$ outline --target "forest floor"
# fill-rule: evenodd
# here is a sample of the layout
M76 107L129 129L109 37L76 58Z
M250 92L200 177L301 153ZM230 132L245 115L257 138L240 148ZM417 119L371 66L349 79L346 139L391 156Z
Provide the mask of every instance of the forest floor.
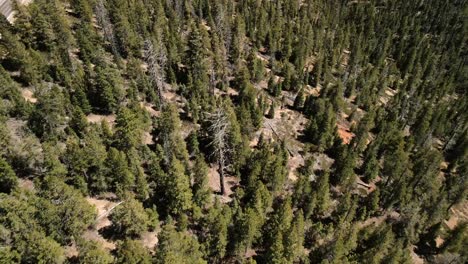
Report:
M450 211L451 213L449 219L445 221L446 226L451 230L453 230L459 223L466 222L468 221L468 201L465 200L465 201L451 208Z
M110 209L115 207L117 204L117 202L106 199L100 198L87 197L86 199L88 203L92 205L96 208L97 212L97 220L92 228L88 229L83 236L85 238L89 240L93 240L99 242L105 249L110 250L114 250L116 247L116 243L108 240L103 237L99 232L103 228L113 225L108 216L109 212L110 214Z
M228 175L226 175L224 179L225 190L225 194L221 196L220 197L220 201L224 203L228 203L232 200L231 195L233 194L234 190L233 190L239 183L239 179L236 177ZM221 188L220 185L220 176L218 170L218 166L214 164L211 164L209 168L208 175L208 186L212 191L216 193L220 193Z
M29 88L22 88L21 90L21 94L24 99L28 102L35 103L37 102L37 98L35 97L33 91Z
M109 123L109 125L113 126L115 122L116 118L116 116L115 114L105 115L93 114L89 114L87 117L88 122L91 123L102 123L100 122L105 121Z

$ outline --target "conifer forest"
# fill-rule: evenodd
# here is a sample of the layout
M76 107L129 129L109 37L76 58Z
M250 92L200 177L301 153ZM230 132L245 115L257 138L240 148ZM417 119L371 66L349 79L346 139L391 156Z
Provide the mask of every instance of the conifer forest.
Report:
M468 262L468 0L34 0L30 1L0 0L0 6L12 5L12 14L0 14L0 264L222 264L401 264L463 264Z

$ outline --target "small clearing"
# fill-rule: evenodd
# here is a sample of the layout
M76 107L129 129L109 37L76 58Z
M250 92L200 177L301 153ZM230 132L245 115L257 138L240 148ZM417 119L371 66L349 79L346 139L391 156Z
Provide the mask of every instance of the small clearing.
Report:
M95 207L97 211L97 218L93 228L86 230L83 236L85 239L92 240L99 242L105 249L110 250L114 250L116 247L116 243L112 241L107 240L103 238L101 234L99 234L99 230L108 226L113 225L109 218L109 214L120 202L114 202L107 199L96 198L92 197L87 197L86 199L88 203L89 203Z
M208 174L208 185L210 189L214 192L219 193L221 189L220 186L220 176L218 170L218 166L213 164L212 164L209 169ZM224 179L225 190L226 194L222 196L221 197L221 201L224 202L229 202L233 199L229 196L234 193L233 192L233 187L237 185L238 185L239 181L237 178L232 176L226 175Z
M113 126L115 122L116 118L116 116L115 114L107 115L89 114L86 118L89 123L101 123L102 121L106 121L109 125Z
M34 94L32 90L28 88L24 88L22 89L21 90L21 94L24 99L28 102L35 103L37 102L37 98L33 96L35 95Z
M157 118L160 114L160 111L158 111L153 108L154 106L153 104L141 102L140 105L141 107L147 111L150 115L150 116L154 117L156 116Z
M34 191L35 189L33 181L28 179L24 179L20 178L18 181L18 187L22 189L24 189L30 191Z
M142 135L142 140L143 144L147 145L151 145L155 143L154 142L152 136L149 132L144 132Z
M450 209L450 217L448 220L444 221L447 226L450 230L453 230L460 222L464 222L468 221L468 201L465 200L464 202L455 206Z
M339 136L342 140L344 144L349 144L354 136L354 134L349 131L349 128L347 128L341 124L337 124L338 130L338 134Z
M142 234L139 240L140 240L142 244L152 252L154 251L154 249L158 242L158 238L157 236L158 232L156 231L152 231L154 232L146 232Z

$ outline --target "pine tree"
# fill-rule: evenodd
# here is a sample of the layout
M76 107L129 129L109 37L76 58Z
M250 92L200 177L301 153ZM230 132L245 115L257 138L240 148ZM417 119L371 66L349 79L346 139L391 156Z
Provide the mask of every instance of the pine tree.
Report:
M283 244L283 236L281 232L278 232L274 238L273 243L267 250L266 255L266 261L269 263L276 264L291 263L293 262L288 262L284 255L285 254Z
M93 263L106 264L110 264L114 262L114 260L113 256L103 249L99 243L94 241L87 241L81 240L78 245L79 249L79 252L78 259L80 263Z
M105 162L106 172L106 178L103 183L98 183L98 185L103 186L111 186L115 190L121 189L122 190L130 190L134 186L135 178L128 166L126 154L114 148L109 148L108 156Z
M137 115L133 111L125 107L120 109L117 115L116 120L114 136L114 141L116 146L121 150L128 150L141 144L142 132L142 125Z
M275 118L275 108L276 106L274 101L272 101L272 102L269 109L267 116L268 118L273 119Z
M141 242L134 240L127 239L118 244L116 258L117 263L140 264L148 264L152 263L151 260L151 256L146 248L144 248Z
M202 241L210 261L217 262L221 262L225 255L227 250L228 241L228 228L231 221L231 212L229 207L222 205L218 199L216 198L214 206L210 207L208 213L205 217L202 225L205 233L202 237Z
M193 193L193 199L196 205L203 208L208 203L210 196L210 192L208 188L208 181L207 177L208 171L208 166L204 160L203 156L199 155L196 158L195 163L193 167L193 187L192 185Z
M305 102L304 93L303 89L300 89L295 98L293 106L295 110L301 111L303 107Z
M330 195L329 188L330 190L329 179L329 174L328 172L324 172L323 174L318 177L316 190L317 204L317 211L320 215L324 215L327 211L330 205Z
M4 160L5 159L0 158L0 192L8 193L15 189L18 183L18 179L15 173L8 163Z
M132 237L137 237L145 231L147 231L149 223L149 218L147 213L140 202L132 197L128 197L128 198L115 208L111 214L110 217L116 232Z
M163 228L158 237L159 241L156 249L156 253L152 263L162 264L171 263L184 263L203 264L207 262L203 259L200 250L200 246L196 239L192 235L185 231L177 231L171 219Z
M185 142L180 134L181 128L181 122L176 108L174 105L168 104L163 109L161 116L157 121L157 125L154 131L153 136L154 141L160 143L163 148L164 152L164 159L167 164L170 163L172 158L174 157L185 163L188 161L188 154Z
M173 157L170 165L168 175L166 175L164 182L162 187L164 191L164 195L166 198L166 202L167 212L173 215L178 215L192 208L192 193L190 187L190 183L189 178L184 172L184 168L181 162L177 158Z

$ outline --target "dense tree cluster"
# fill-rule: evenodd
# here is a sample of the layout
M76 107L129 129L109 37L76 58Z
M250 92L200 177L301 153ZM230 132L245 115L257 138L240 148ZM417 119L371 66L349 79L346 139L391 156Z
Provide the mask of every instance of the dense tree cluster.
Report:
M0 263L385 263L410 263L415 253L431 263L465 263L468 258L467 224L461 217L455 227L445 224L457 205L466 209L468 188L467 1L418 0L414 1L384 0L359 1L341 0L252 0L238 1L216 0L134 0L36 0L26 6L19 6L13 25L0 16ZM112 252L99 241L85 236L86 229L93 229L99 212L84 198L110 194L120 202L107 217L112 222L105 231L116 247ZM271 125L299 117L306 119L295 138L296 147ZM143 234L156 231L159 243L151 249L141 241ZM301 157L305 162L292 169L293 158Z

